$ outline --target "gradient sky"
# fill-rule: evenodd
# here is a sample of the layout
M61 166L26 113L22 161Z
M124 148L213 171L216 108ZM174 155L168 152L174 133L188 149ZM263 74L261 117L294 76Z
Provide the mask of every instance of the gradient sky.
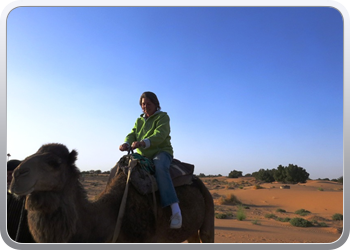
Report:
M157 93L163 111L169 114L171 121L171 134L175 158L196 165L195 173L228 175L231 170L243 171L243 175L263 169L272 169L282 165L294 164L306 169L312 179L323 178L338 178L343 176L343 20L340 12L333 8L323 7L167 7L19 7L10 13L7 20L7 151L12 155L10 159L22 159L35 152L44 143L59 142L79 152L77 166L82 170L110 170L123 154L118 148L142 111L137 101L144 90Z

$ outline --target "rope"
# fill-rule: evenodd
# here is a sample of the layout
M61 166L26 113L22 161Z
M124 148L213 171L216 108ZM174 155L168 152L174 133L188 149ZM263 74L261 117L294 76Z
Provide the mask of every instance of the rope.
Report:
M119 211L116 225L112 241L114 243L117 241L120 231L125 210L127 195L128 193L129 181L132 170L137 164L137 160L132 159L132 157L130 157L129 163L128 174L127 178L126 185L123 196Z
M25 203L26 199L23 199L23 201L21 211L20 218L17 230L16 235L15 241L19 242L20 234L21 229L23 225L22 225L24 221L24 219L25 215L24 217Z
M134 159L138 160L140 167L147 172L151 174L154 174L155 172L154 164L153 161L137 153L133 153L132 156Z
M133 158L138 160L139 163L141 168L148 172L148 173L153 174L155 173L155 168L152 160L148 159L148 158L141 155L137 153L134 153L132 148L129 146L128 152L128 156L131 155L132 155Z
M148 176L151 180L152 184L152 188L154 207L154 211L155 221L157 218L157 206L155 194L154 183L151 177L151 174L154 174L155 170L154 171L154 166L152 161L145 157L144 157L137 153L133 153L133 149L129 148L127 158L129 158L128 167L128 173L127 178L126 185L122 199L117 219L117 221L113 236L112 243L116 242L120 233L122 222L122 221L125 211L127 195L128 195L129 182L132 170L139 163L140 167L144 169ZM119 171L116 171L116 175L117 173Z

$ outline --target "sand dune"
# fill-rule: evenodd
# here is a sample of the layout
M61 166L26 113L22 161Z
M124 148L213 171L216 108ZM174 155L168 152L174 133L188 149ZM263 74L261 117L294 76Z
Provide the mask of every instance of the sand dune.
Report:
M222 177L202 178L207 183L213 183L212 179L217 179L215 187L208 185L216 204L216 212L227 213L232 213L234 218L226 219L215 219L215 243L330 243L334 242L340 238L343 226L342 221L333 221L332 216L336 213L343 214L343 190L341 184L328 181L309 180L307 183L290 185L290 189L280 189L281 183L262 183L258 184L262 189L255 189L256 182L254 178L248 177L244 177L235 179ZM264 217L268 214L273 214L281 219L286 217L293 218L297 217L312 221L321 222L328 227L297 227L293 226L288 222L282 222L275 219ZM238 205L219 205L218 201L221 197L225 197L232 194L247 208L244 211L246 215L245 219L241 221L237 219L235 215L238 209ZM300 209L304 209L310 212L308 215L302 216L293 213ZM233 181L238 184L239 188L228 189L226 184ZM282 213L275 211L281 209L287 211Z
M306 183L294 184L289 184L290 189L280 189L281 183L260 183L251 177L232 178L220 177L204 177L203 180L212 194L215 204L215 213L230 214L231 216L226 219L215 219L215 243L331 243L337 241L341 236L343 225L343 221L336 221L332 220L332 216L337 213L343 214L343 188L342 184L329 181L314 180L310 180ZM102 191L106 184L107 177L103 175L95 176L91 176L87 175L83 183L91 199L100 192ZM323 226L301 227L292 226L289 222L282 222L272 218L267 218L264 216L272 214L279 218L301 218L320 224L321 222ZM233 194L244 207L245 219L240 221L237 217L238 205L221 205L219 200ZM303 217L294 213L294 212L300 209L304 209L311 212ZM277 209L282 209L286 212L276 212ZM259 185L260 189L256 189L256 185Z

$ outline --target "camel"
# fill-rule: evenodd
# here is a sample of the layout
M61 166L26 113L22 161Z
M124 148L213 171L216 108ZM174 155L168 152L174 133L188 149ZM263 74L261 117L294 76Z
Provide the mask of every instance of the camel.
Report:
M69 151L65 145L56 143L42 145L37 152L23 160L21 164L15 169L9 191L19 197L26 196L26 202L25 206L28 212L28 222L30 230L36 242L43 243L111 243L124 190L126 186L126 175L120 171L94 201L89 201L86 192L79 180L80 171L75 164L77 157L76 150ZM181 229L170 229L169 222L171 212L169 207L161 208L159 195L156 191L157 209L157 218L155 218L152 195L140 195L133 186L129 184L128 196L121 228L116 243L177 243L187 241L191 243L214 243L214 206L212 196L201 180L194 177L192 184L176 187L176 191L179 199L183 218L183 223Z

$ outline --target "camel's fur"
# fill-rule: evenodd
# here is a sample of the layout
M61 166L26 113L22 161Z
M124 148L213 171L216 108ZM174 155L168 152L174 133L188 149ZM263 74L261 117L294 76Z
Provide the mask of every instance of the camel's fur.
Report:
M63 144L45 144L36 153L26 158L14 171L14 177L9 190L19 196L26 195L26 208L28 212L28 221L31 232L36 242L111 242L123 193L126 185L126 176L121 172L112 180L94 202L88 201L86 193L82 185L78 180L80 172L75 165L77 153L74 149L70 154L68 150ZM176 188L183 219L182 229L169 229L169 222L171 214L170 208L160 208L158 191L156 195L157 201L157 218L154 218L153 201L152 195L145 196L141 195L130 185L126 207L120 233L117 242L182 242L186 240L190 242L214 242L214 207L211 195L200 179L195 178L192 185L181 186Z

